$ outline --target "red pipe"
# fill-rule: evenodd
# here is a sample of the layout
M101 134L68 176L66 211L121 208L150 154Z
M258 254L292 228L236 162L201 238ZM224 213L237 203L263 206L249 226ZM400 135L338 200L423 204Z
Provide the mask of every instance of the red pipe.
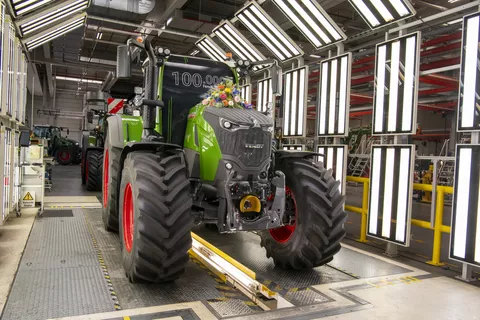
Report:
M433 49L425 50L421 52L421 57L423 57L439 53L442 53L447 52L452 50L461 48L461 42L457 42L455 43L439 47Z
M370 82L374 80L374 75L370 75L365 77L354 79L352 79L351 84L353 86Z
M443 93L448 92L458 91L458 87L454 87L451 86L447 87L446 87L431 89L419 91L419 96L431 95L439 93Z
M421 64L420 70L422 71L440 68L448 66L456 65L460 63L460 57L455 57L457 58L443 59L428 63Z
M462 31L454 33L448 35L439 37L425 42L422 44L422 48L428 47L443 43L448 42L453 40L457 40L462 38Z

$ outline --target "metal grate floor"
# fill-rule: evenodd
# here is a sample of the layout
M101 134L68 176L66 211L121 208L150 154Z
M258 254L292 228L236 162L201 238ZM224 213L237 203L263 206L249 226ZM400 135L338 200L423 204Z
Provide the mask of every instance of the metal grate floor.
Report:
M73 217L61 217L37 218L35 222L26 247L2 317L3 320L20 319L24 320L33 319L44 319L112 311L114 310L114 303L111 297L108 285L98 260L91 235L88 229L85 217L81 209L73 209Z

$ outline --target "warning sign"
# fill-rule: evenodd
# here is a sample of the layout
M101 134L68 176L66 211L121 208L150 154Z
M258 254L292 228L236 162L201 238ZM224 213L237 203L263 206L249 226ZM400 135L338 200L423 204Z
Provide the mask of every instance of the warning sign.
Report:
M23 196L22 199L22 207L35 207L35 192L31 191L25 191Z

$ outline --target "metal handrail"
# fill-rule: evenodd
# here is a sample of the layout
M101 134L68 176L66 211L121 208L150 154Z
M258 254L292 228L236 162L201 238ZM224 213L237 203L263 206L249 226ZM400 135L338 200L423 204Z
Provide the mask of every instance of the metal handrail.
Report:
M422 228L434 231L433 242L432 257L433 258L426 263L436 266L442 266L445 264L441 262L441 241L442 233L451 233L451 226L443 225L444 205L444 200L445 194L453 194L453 187L445 186L437 186L436 189L437 194L436 199L436 209L434 226L432 227L429 221L415 219L411 219L411 224ZM347 176L347 181L355 182L363 184L362 204L361 208L349 205L345 205L345 210L356 213L362 214L359 239L357 241L366 243L368 242L367 238L368 204L370 178L368 178ZM431 192L433 191L433 186L428 184L414 184L412 189L417 190Z

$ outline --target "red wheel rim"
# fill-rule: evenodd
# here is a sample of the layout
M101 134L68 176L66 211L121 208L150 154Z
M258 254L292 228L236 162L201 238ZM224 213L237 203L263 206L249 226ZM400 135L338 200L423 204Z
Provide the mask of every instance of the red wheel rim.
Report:
M133 241L134 221L134 216L133 197L132 188L130 183L128 183L125 188L124 192L123 207L123 235L125 247L128 252L131 252L132 248Z
M60 152L59 157L62 161L67 161L69 160L71 156L69 152L65 151L61 151L63 152Z
M88 182L89 169L87 168L89 168L88 164L88 160L86 163L85 174L86 179Z
M287 198L291 198L291 203L293 206L292 210L294 210L295 214L295 221L293 225L288 225L273 229L270 229L269 232L273 239L280 243L284 243L288 242L291 238L296 228L297 214L298 214L296 202L294 195L290 188L286 187L285 189Z
M109 159L109 155L108 148L105 153L104 159L103 170L103 202L104 208L107 208L108 198L108 190L109 170L109 165L108 167Z

